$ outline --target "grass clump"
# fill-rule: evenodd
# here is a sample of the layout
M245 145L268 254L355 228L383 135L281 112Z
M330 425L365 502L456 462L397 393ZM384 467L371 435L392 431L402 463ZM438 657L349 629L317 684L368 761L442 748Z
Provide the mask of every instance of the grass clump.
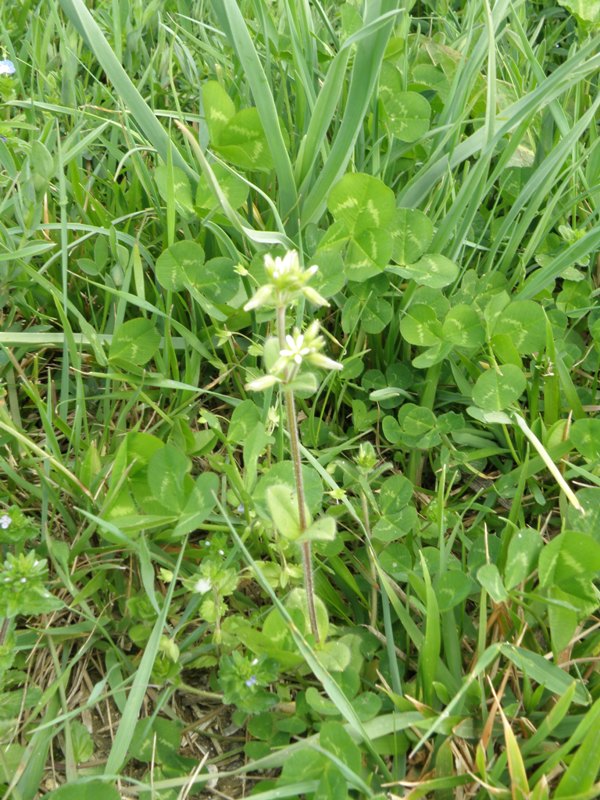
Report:
M600 152L597 134L600 21L591 4L552 0L429 2L298 2L171 0L140 2L25 1L0 8L0 291L3 324L0 333L0 617L1 732L0 783L5 799L253 797L359 798L436 797L595 798L600 791L598 624L600 425L596 417L600 340L598 285Z

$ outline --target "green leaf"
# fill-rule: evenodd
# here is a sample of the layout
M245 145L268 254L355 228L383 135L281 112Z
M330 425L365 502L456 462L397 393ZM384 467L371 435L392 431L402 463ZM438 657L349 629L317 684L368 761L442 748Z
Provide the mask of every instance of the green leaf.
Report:
M332 189L328 198L328 209L336 220L342 223L347 231L355 236L369 229L376 229L381 230L389 227L394 219L396 212L394 192L379 179L363 173L346 174Z
M277 484L269 486L266 490L266 499L271 518L275 526L281 535L286 539L294 541L299 537L301 531L299 521L297 499L296 495L287 484Z
M542 307L537 303L531 300L513 301L502 310L495 320L494 333L509 337L511 342L519 353L528 354L544 351L546 340L546 318Z
M442 327L436 313L430 306L422 305L412 305L400 322L400 331L404 339L410 344L421 346L431 346L440 343L442 332Z
M109 359L113 362L128 365L143 366L155 356L160 344L160 335L152 321L144 318L139 318L123 322L117 329L113 336L109 350Z
M600 460L600 419L594 418L590 418L576 420L573 424L570 431L570 440L584 458L590 461L596 462Z
M203 264L197 261L193 269L187 266L186 271L190 286L211 302L217 304L224 304L233 299L240 287L240 276L236 273L234 260L226 257L215 257Z
M194 206L192 200L192 192L189 178L187 174L181 169L177 167L172 167L173 185L172 192L179 211L183 213L186 217L194 214ZM164 164L160 164L155 168L154 177L158 189L163 200L167 201L170 193L169 180L169 167Z
M180 721L172 720L158 717L153 720L149 718L142 719L137 722L130 745L129 754L138 761L149 763L155 760L163 764L173 761L179 750L183 725Z
M395 92L385 92L381 95L388 126L391 133L402 141L407 142L414 142L420 139L428 132L430 127L431 107L428 101L418 92L393 91Z
M436 595L438 599L439 609L441 613L447 612L461 603L470 595L477 590L477 584L465 573L460 570L448 570L442 574L436 586Z
M216 81L208 81L203 84L202 89L202 99L206 124L208 128L210 138L212 142L218 142L220 134L226 127L229 121L235 114L235 107L233 102L221 84Z
M508 594L503 584L502 579L496 564L484 564L477 572L477 580L490 596L495 603L500 603L508 600Z
M220 163L216 162L211 164L212 170L222 192L233 209L239 209L247 200L249 188L244 180ZM206 211L220 209L220 202L211 187L205 174L203 173L198 183L195 199L196 208Z
M120 800L121 795L113 785L97 780L82 782L77 782L64 785L44 795L49 800Z
M464 304L458 304L450 309L444 320L442 328L442 335L445 340L458 347L473 349L480 347L485 340L485 334L482 322L474 307Z
M173 536L182 536L200 527L202 522L207 518L214 508L219 485L219 480L216 474L209 472L203 472L196 480L184 506L179 520L173 532Z
M389 271L400 275L408 279L414 280L417 284L435 289L439 289L449 285L455 281L459 272L458 266L448 258L439 254L427 254L414 264L388 267Z
M195 275L205 262L205 254L202 246L192 241L182 241L173 244L158 257L155 268L157 280L163 288L173 291L179 291L185 288L190 281L190 275Z
M72 743L73 749L73 754L75 762L79 764L90 760L94 752L94 743L91 734L83 724L78 721L70 722Z
M595 24L600 26L600 0L558 0L559 5L564 7L583 21Z
M155 499L166 509L172 513L183 510L187 492L185 486L184 480L191 467L190 461L180 449L172 445L166 445L151 456L148 464L147 477L148 485Z
M269 470L257 483L253 496L258 511L268 512L266 501L266 492L269 486L280 484L285 484L293 491L295 491L294 467L291 461L282 461L273 465ZM306 502L312 515L320 512L323 495L323 487L321 479L316 471L307 465L303 465L302 470Z
M344 764L353 769L357 769L361 763L361 751L340 722L328 721L323 723L320 730L319 741L321 747L334 755L340 761Z
M501 411L507 408L520 397L526 387L526 378L522 371L511 363L497 368L491 368L479 376L473 389L473 400L483 411Z
M301 535L298 539L299 542L306 541L333 541L336 536L336 523L334 517L322 516L313 522Z
M506 564L504 572L504 584L508 590L523 582L530 575L536 564L537 558L542 548L542 540L538 531L530 528L525 528L515 532L510 541L507 553Z
M409 265L418 261L427 250L432 240L434 231L433 224L426 214L417 209L397 208L395 224L392 234L394 242L393 260L400 265Z
M219 132L218 140L213 142L213 148L224 158L242 169L267 171L273 168L273 160L267 145L267 141L258 110L252 107L244 109L236 113L229 121L226 127Z
M372 294L365 300L357 296L351 296L344 304L342 310L342 328L346 334L352 331L359 322L367 334L380 334L387 326L391 320L393 311L390 303L385 299Z

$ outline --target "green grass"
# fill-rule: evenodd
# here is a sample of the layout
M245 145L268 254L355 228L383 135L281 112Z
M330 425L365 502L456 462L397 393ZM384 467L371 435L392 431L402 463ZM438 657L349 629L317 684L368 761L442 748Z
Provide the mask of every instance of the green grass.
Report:
M0 514L12 519L0 532L4 566L0 570L0 797L175 800L210 796L272 798L595 798L600 792L599 702L600 475L598 257L600 250L600 148L597 131L600 21L593 5L569 0L449 0L442 2L264 0L24 1L0 7L0 58L14 61L15 75L0 77ZM306 375L296 398L307 509L337 535L312 542L320 642L315 641L307 616L299 548L273 513L270 485L295 489L285 411L277 387L254 394L245 385L268 369L275 316L269 309L243 310L265 278L264 256L292 249L320 269L312 284L330 306L298 302L287 320L298 327L319 318L328 354L345 365L340 373Z

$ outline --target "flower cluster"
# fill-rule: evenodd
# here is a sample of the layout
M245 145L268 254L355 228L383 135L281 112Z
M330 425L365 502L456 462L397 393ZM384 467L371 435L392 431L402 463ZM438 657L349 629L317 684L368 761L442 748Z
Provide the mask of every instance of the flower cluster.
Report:
M315 321L302 333L296 328L293 333L285 336L285 347L280 348L278 357L273 364L268 373L251 381L245 386L248 391L262 391L278 383L288 383L294 378L301 366L305 363L318 368L328 370L343 370L343 365L326 356L322 351L325 345L325 339L319 334L320 329L319 322Z
M260 307L284 307L303 296L315 305L328 306L328 302L313 288L307 285L318 270L318 266L312 266L306 269L300 266L298 254L296 251L288 251L283 257L266 255L264 261L269 282L260 287L251 299L245 304L244 309L247 311L256 309Z

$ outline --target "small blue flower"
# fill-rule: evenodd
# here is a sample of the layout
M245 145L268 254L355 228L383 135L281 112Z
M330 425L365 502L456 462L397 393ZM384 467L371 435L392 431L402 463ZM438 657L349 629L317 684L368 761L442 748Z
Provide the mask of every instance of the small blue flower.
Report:
M16 73L16 67L12 61L7 59L2 59L4 60L0 60L0 76L10 76Z
M245 681L245 685L249 688L257 684L257 679L255 675L252 675L250 678Z

